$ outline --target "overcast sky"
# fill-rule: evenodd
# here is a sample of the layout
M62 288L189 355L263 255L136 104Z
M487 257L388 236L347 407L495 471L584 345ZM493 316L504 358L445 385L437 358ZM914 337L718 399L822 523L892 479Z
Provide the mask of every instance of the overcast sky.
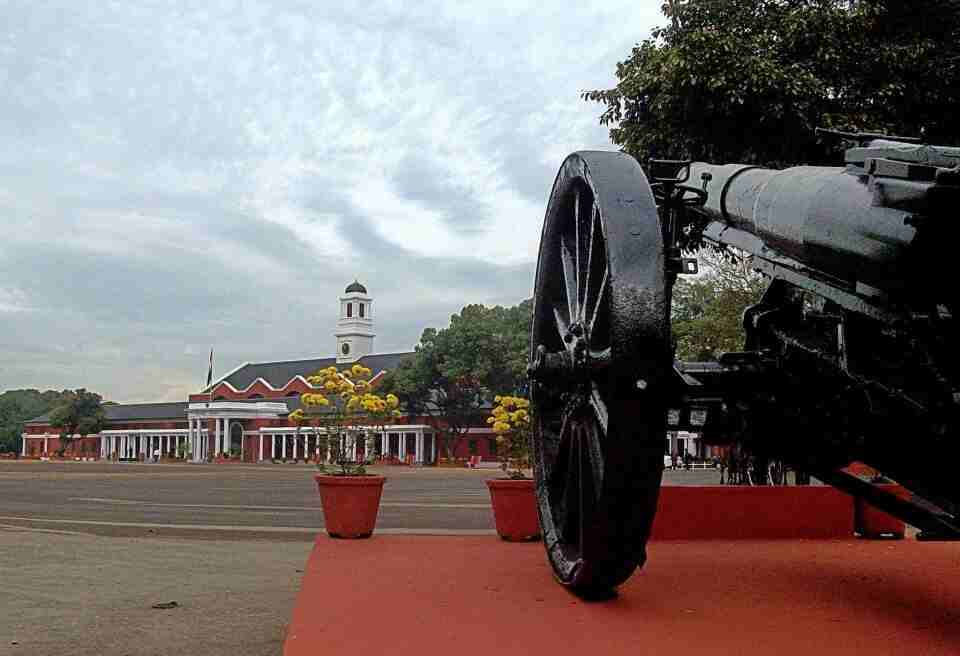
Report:
M616 64L659 22L659 0L606 0L595 3L366 2L362 10L310 0L259 2L141 2L0 0L0 389L86 387L116 401L183 400L204 381L209 347L214 347L216 374L248 361L332 356L338 294L357 277L374 296L378 353L412 349L424 326L443 326L465 303L514 304L530 296L545 199L559 164L569 151L586 148L614 149L598 119L601 107L579 100L581 90L612 86Z

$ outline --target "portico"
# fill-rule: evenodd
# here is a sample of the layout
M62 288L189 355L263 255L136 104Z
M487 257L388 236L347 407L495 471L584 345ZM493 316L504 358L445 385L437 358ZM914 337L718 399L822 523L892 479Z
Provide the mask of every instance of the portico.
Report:
M391 458L416 464L431 464L436 462L437 446L433 427L426 425L390 425L373 429L365 426L346 430L344 447L354 460L361 454L370 459ZM329 459L330 453L322 453L324 443L322 437L325 433L324 428L308 427L299 429L285 426L260 428L257 432L259 461L274 459ZM371 449L371 453L363 453L364 444Z
M279 420L285 417L289 411L286 403L278 401L231 401L191 402L187 407L189 459L195 462L201 462L213 457L220 457L233 454L239 456L243 461L245 453L245 426L257 420Z

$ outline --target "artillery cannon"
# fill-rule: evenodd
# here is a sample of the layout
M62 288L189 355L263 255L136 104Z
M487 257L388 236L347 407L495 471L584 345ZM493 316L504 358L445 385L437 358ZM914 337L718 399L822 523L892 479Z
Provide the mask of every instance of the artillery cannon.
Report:
M537 268L529 371L535 420L533 444L538 505L547 554L558 580L582 595L603 594L626 580L644 560L661 481L666 430L693 429L714 443L746 441L758 452L793 465L918 527L926 537L954 538L960 534L960 487L955 469L960 461L960 351L955 347L960 288L950 277L960 227L960 148L933 147L878 135L852 135L861 143L846 151L844 167L802 166L779 170L744 165L658 160L649 162L649 180L633 157L620 153L578 151L564 160L554 183L544 221ZM696 272L696 260L682 257L704 244L740 249L770 281L761 301L744 312L745 350L709 363L675 362L670 325L671 291L678 275ZM853 460L868 463L915 494L901 499L842 470Z

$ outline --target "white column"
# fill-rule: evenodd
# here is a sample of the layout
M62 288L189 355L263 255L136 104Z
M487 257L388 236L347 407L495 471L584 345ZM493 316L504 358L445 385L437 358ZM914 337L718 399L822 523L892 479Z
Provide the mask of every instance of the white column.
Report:
M384 431L381 438L381 454L384 459L389 455L389 432Z
M406 433L400 431L399 435L398 454L400 461L404 461L406 454Z
M282 446L282 459L286 460L287 452L287 447L286 436L285 434L281 434Z
M22 447L21 454L22 456L26 456L27 450L27 438L25 433L21 435Z
M222 446L221 441L222 437L221 428L221 419L218 417L215 421L215 442L214 455L218 455L222 454Z
M416 434L415 441L415 463L422 463L423 445L423 437L422 430L418 430Z
M257 461L259 462L263 461L263 434L262 431L259 435L259 448Z
M241 430L241 445L240 456L241 462L244 461L245 445L245 430Z

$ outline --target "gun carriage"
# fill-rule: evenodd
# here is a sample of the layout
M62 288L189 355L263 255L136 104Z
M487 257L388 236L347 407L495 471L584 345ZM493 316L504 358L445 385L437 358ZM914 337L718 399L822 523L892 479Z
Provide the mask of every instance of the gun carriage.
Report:
M648 178L633 157L620 153L578 151L564 160L554 183L544 221L537 267L529 374L536 423L533 444L538 503L547 554L558 580L583 595L602 594L626 580L644 561L661 479L667 429L688 428L701 433L706 443L746 442L760 456L784 461L911 523L929 536L960 536L960 490L955 469L960 461L960 354L954 343L960 291L951 269L957 242L960 199L960 148L933 147L894 137L839 134L857 140L842 167L797 166L782 171L747 165L651 160ZM683 257L705 244L738 249L770 280L762 299L744 313L745 349L709 363L675 362L670 324L671 292L678 275L697 272L696 260ZM903 500L843 471L854 460L866 462L916 495Z

